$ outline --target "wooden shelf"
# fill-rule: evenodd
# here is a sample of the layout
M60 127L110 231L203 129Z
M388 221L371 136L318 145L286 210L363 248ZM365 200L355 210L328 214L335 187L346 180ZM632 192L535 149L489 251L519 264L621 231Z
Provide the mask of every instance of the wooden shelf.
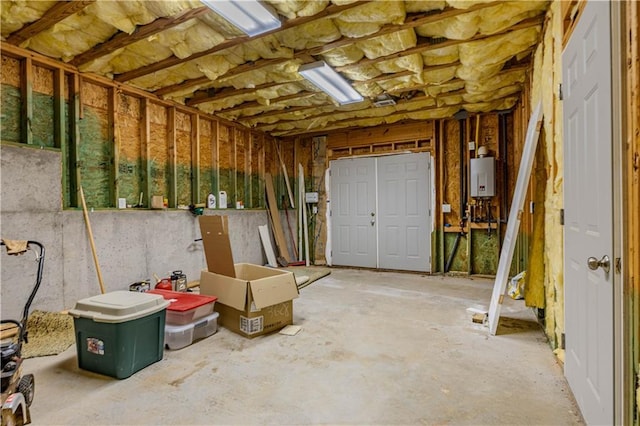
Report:
M470 227L473 230L488 230L488 224L484 223L471 223L469 228L469 224L462 229L460 226L455 226L443 227L445 233L458 233L462 231L464 232L468 232ZM491 229L497 229L497 223L491 223L490 225Z

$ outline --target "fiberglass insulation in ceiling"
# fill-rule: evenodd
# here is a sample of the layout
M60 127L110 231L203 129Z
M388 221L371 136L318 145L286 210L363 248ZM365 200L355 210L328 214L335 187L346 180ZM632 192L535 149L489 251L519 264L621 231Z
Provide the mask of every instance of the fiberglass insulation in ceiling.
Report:
M341 1L267 1L279 14L283 24L281 30L250 38L198 1L75 1L72 9L60 12L62 2L42 1L3 1L1 5L1 27L3 43L12 43L78 67L80 71L98 74L275 135L295 134L333 129L371 126L402 121L450 117L458 111L482 112L512 108L520 96L531 55L538 42L548 1L377 1L363 2ZM297 71L301 64L324 60L347 78L364 98L364 102L340 106L300 76ZM380 99L386 100L381 107L374 104ZM36 23L42 24L36 32L33 28Z

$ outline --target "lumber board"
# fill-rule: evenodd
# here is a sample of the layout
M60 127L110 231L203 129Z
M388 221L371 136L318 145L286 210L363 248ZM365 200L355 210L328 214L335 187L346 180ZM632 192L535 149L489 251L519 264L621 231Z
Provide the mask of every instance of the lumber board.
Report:
M304 171L303 166L299 162L298 166L299 172L299 185L300 197L299 208L302 209L303 225L304 247L304 252L305 256L306 266L310 266L309 253L309 241L308 226L308 222L305 199L305 194ZM302 248L299 249L302 251Z
M542 103L538 102L530 118L525 141L525 146L512 201L508 220L507 229L500 257L489 309L489 328L491 336L496 334L502 304L507 284L509 271L514 251L523 208L537 144L542 124Z
M267 225L258 225L259 233L266 256L268 265L272 267L278 267L276 258L271 241Z
M284 258L287 262L291 262L285 238L279 213L278 206L274 189L272 177L270 173L265 173L265 187L267 195L268 209L272 222L273 230L277 248L280 256Z

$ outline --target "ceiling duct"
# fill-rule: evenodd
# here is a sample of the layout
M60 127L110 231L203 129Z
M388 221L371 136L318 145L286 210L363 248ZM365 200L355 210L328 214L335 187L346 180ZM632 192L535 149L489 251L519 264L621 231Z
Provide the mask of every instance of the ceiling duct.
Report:
M374 102L375 107L380 107L391 106L396 105L396 102L390 95L386 94L384 95L378 96Z

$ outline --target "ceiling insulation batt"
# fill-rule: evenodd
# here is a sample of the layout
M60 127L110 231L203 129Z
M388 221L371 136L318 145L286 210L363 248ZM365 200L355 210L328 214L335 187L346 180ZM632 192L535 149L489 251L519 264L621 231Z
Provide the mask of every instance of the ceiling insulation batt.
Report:
M280 0L266 1L280 16L283 23L281 29L250 38L198 0L151 1L111 0L82 1L78 11L53 21L49 12L61 2L4 0L0 4L2 43L9 42L76 66L80 71L98 74L245 125L281 136L351 127L372 126L406 120L419 120L450 117L462 108L473 113L513 107L519 96L533 52L538 44L548 1L325 1ZM341 106L297 74L300 65L323 60L345 77L364 98L363 102ZM19 32L40 19L52 21L44 29L21 38ZM389 105L376 107L375 100L381 96L390 100Z

